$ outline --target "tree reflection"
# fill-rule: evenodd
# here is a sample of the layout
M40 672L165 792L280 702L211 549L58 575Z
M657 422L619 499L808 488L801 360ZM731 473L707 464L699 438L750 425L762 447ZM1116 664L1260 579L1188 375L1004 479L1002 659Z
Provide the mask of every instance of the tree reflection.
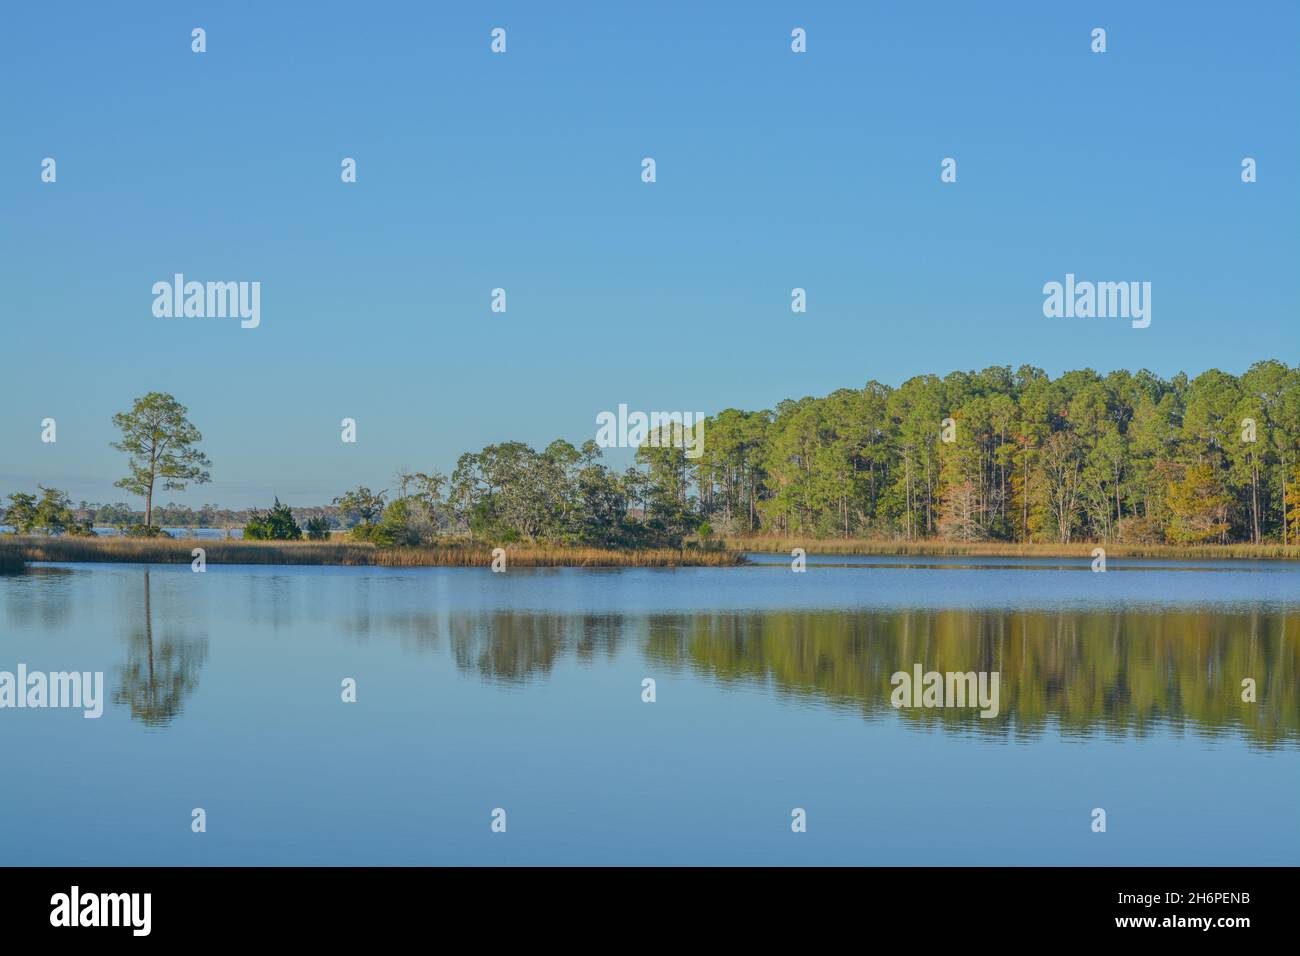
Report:
M1300 743L1300 708L1297 651L1300 647L1300 616L1293 613L1220 611L1200 608L1183 611L1030 611L906 609L877 612L740 612L653 616L645 651L648 660L686 668L720 681L770 683L783 693L856 709L870 718L896 712L901 718L948 729L996 734L1039 734L1052 725L1068 736L1103 733L1144 735L1158 728L1202 734L1241 733L1261 747ZM1001 674L1001 717L983 720L972 710L918 708L893 711L889 702L891 674L917 664L939 672L995 670ZM1242 701L1242 679L1257 682L1257 702Z
M150 572L143 571L142 624L132 629L128 637L127 660L118 670L118 688L114 694L114 703L129 705L132 717L150 726L166 726L182 713L185 700L192 694L197 685L198 675L207 656L207 638L192 639L175 635L173 624L167 628L167 635L154 636Z
M452 614L449 623L450 642L454 660L459 668L497 682L520 683L539 675L548 674L562 657L572 652L579 660L589 661L598 656L612 657L622 637L623 619L617 615L573 615L501 611L488 614Z

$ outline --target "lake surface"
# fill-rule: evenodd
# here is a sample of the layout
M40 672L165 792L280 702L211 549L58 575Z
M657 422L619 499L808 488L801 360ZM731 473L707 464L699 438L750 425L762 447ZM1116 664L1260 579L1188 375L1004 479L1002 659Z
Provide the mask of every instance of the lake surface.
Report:
M819 557L797 575L783 555L754 555L757 566L735 569L410 569L234 566L44 565L0 579L0 671L104 671L107 704L98 721L70 709L0 709L0 864L763 864L1300 864L1300 566L1282 563L1112 560L1104 575L1075 560ZM1000 712L990 720L973 708L893 708L891 674L935 670L1000 674ZM191 833L191 809L206 810L207 832ZM791 832L793 809L806 810L807 832ZM506 810L506 833L491 832L493 809ZM1093 808L1106 810L1106 833L1092 832ZM356 703L341 701L343 679L356 680ZM655 702L642 702L643 678L655 679ZM1245 678L1256 681L1256 702L1242 702Z

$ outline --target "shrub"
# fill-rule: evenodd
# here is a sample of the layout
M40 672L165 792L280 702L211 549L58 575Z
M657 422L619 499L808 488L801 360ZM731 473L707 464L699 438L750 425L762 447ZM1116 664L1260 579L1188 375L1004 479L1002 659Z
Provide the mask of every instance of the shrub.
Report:
M89 521L80 520L74 511L68 495L63 491L38 485L39 496L21 493L11 494L9 507L0 510L7 522L13 525L19 534L27 535L34 532L54 536L62 534L86 536L94 533Z
M30 534L35 527L37 518L37 499L35 495L17 492L9 496L10 502L7 508L3 509L3 516L5 521L13 526L19 534Z
M380 546L403 546L410 547L426 545L434 541L439 531L435 513L428 503L418 498L408 497L395 500L387 505L378 524L374 525L369 540Z
M362 486L334 499L333 504L338 507L340 520L346 525L353 524L351 535L356 540L370 540L376 522L383 514L385 502L385 492L373 493L366 487Z
M160 527L151 525L136 524L134 525L119 526L119 532L126 537L135 538L168 538L173 537Z
M277 496L274 506L266 512L253 511L244 528L244 538L251 540L302 540L302 531L294 519L291 510L287 505L280 503Z

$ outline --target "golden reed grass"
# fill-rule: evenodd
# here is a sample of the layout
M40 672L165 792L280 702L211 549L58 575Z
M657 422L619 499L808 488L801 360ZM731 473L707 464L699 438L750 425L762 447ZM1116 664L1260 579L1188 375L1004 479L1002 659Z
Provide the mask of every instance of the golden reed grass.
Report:
M1181 545L1157 545L1092 542L1064 544L1000 542L960 542L929 539L921 541L882 539L827 539L778 536L722 537L717 543L730 551L772 553L789 553L794 547L802 547L810 554L901 556L1069 557L1089 558L1096 547L1103 547L1108 557L1192 559L1233 559L1300 560L1300 546L1275 544Z
M193 547L203 547L206 561L213 564L382 566L386 567L488 567L492 561L491 545L461 543L438 547L380 548L370 543L349 541L300 542L193 539L156 539L0 536L0 568L8 562L13 569L26 562L191 563ZM508 567L665 567L734 566L745 562L743 554L716 550L676 549L634 550L519 545L506 547Z

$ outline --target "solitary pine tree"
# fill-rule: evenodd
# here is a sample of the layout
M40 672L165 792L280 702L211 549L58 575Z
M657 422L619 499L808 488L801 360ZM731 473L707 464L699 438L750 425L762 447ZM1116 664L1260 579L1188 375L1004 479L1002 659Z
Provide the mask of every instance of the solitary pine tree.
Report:
M160 481L166 490L183 490L188 483L207 483L211 477L205 469L212 463L195 446L203 437L187 417L187 409L167 393L151 392L136 400L130 412L114 414L113 423L122 433L122 439L111 446L128 454L130 476L115 482L115 486L145 498L145 529L152 528L152 501L155 484Z

